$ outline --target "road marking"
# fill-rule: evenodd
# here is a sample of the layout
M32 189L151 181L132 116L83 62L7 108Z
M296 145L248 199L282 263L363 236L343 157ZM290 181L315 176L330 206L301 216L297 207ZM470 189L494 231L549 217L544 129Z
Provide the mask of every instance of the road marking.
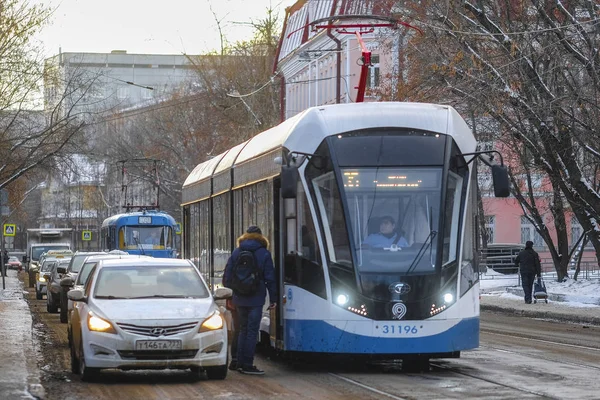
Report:
M331 375L347 382L353 384L362 388L378 394L386 396L393 399L400 400L408 400L406 399L401 397L395 396L386 392L381 391L372 387L368 386L349 378L344 377L340 375L333 373L328 373Z

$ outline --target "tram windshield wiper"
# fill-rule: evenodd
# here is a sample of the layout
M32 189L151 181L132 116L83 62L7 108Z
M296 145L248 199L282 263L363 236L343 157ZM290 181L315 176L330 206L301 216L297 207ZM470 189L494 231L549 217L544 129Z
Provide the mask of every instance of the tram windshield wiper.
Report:
M420 248L415 257L415 258L407 270L405 276L409 275L412 271L419 263L421 259L426 252L429 246L430 246L437 234L437 231L431 230L428 236L425 241Z

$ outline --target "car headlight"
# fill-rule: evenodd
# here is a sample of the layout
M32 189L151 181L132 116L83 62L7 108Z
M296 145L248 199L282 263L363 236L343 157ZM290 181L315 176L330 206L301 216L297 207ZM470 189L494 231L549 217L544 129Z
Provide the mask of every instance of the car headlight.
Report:
M41 275L38 279L38 281L42 283L47 281L46 280L43 276L42 277Z
M219 312L220 311L215 311L212 315L203 322L200 327L199 332L204 332L221 329L222 328L224 324L223 319Z
M90 312L87 319L88 329L92 331L117 334L115 330L111 323L99 317L94 315Z

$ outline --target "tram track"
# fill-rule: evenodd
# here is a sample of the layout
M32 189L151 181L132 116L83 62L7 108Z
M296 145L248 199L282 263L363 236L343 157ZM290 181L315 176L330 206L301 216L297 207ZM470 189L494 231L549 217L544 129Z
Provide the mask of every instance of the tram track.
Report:
M437 369L446 371L463 376L482 381L508 389L520 392L525 394L532 395L536 396L540 398L544 399L563 400L559 397L552 396L548 394L533 390L516 386L498 381L493 379L462 371L459 370L458 367L449 366L433 362L430 364L432 369Z
M558 357L551 357L544 355L540 355L539 352L534 352L523 350L520 351L498 347L491 345L481 345L480 349L488 349L517 355L533 357L539 359L561 364L600 371L600 366L583 363L579 363L568 361ZM518 335L493 332L486 332L487 335L500 336L498 337L514 338L516 337L522 340L533 342L546 345L557 346L581 350L588 352L590 351L599 353L598 356L600 359L600 348L573 344L563 343L556 341L525 337Z

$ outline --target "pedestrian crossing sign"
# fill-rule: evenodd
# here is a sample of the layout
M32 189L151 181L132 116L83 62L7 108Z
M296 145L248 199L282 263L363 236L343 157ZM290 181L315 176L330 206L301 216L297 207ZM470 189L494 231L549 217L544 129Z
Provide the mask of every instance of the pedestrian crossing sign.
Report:
M84 230L83 232L82 230L82 240L85 241L91 241L92 239L92 232L88 230Z
M14 224L4 224L4 236L15 236L16 232L16 225Z

